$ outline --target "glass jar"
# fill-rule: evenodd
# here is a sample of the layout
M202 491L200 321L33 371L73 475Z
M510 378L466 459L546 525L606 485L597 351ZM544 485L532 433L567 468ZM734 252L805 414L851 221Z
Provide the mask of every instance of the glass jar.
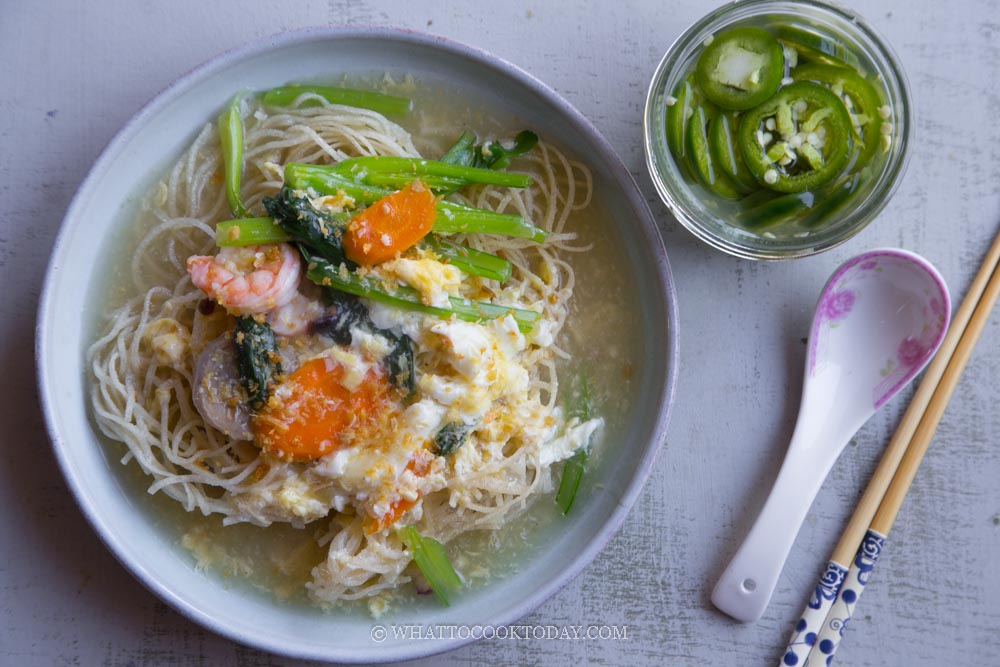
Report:
M811 255L835 247L862 231L882 210L898 186L907 164L912 123L908 84L898 58L886 41L856 13L818 0L737 0L710 13L685 31L668 50L656 70L648 92L644 121L644 139L647 165L657 191L674 216L697 237L716 248L736 256L754 259L787 259ZM678 164L668 145L665 118L673 91L692 69L706 41L730 26L748 24L793 24L827 34L843 41L857 58L859 66L883 92L891 124L891 144L886 152L879 148L870 174L847 199L824 216L820 209L808 226L791 224L754 230L736 223L739 201L724 200L704 188Z

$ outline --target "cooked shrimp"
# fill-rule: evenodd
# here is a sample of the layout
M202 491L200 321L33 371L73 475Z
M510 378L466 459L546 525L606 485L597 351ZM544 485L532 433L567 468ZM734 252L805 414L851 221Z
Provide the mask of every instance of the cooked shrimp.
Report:
M267 313L290 302L296 294L301 274L301 260L293 247L285 243L255 246L237 247L223 247L215 257L203 256L190 256L187 261L187 269L194 285L235 315Z
M267 320L276 334L284 336L296 336L306 332L310 323L323 315L325 311L325 307L319 300L310 298L300 293L296 293L294 297L287 303L269 313Z

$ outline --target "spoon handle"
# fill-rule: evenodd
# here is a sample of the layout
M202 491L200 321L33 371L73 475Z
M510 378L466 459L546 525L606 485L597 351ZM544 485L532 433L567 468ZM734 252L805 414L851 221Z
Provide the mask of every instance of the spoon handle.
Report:
M809 450L840 452L840 448L830 448L827 443L820 447L802 442L797 429L784 463L760 514L743 543L721 576L712 594L712 602L723 612L742 622L752 622L760 618L766 608L792 545L811 504L835 459L819 460Z

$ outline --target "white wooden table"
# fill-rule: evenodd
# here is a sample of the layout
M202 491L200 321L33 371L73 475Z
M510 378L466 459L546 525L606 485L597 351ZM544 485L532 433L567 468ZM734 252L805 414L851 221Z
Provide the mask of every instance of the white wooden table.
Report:
M668 439L645 491L620 533L586 572L524 622L538 624L614 624L629 626L627 641L496 640L481 642L422 664L770 665L776 663L793 620L910 394L894 401L864 428L842 457L809 514L765 617L754 625L738 625L716 612L707 599L712 584L752 521L780 464L796 414L808 323L818 290L838 262L871 246L899 246L922 253L940 268L956 296L962 295L1000 219L1000 4L993 0L852 1L898 50L915 94L916 134L909 171L891 204L868 230L835 252L791 263L763 264L736 260L703 247L675 223L654 195L642 161L640 117L648 79L664 50L679 33L716 3L626 0L567 3L514 1L485 3L240 0L88 3L45 1L0 5L0 313L0 420L0 663L7 665L289 665L288 661L233 644L185 620L147 592L105 551L68 494L49 449L34 392L33 327L39 287L54 235L70 198L101 148L141 105L177 76L222 50L277 31L323 24L390 24L423 30L477 45L522 66L566 96L605 133L634 173L658 218L679 288L682 357L678 396ZM1000 647L1000 420L1000 316L990 324L938 432L837 661L841 665L997 664Z

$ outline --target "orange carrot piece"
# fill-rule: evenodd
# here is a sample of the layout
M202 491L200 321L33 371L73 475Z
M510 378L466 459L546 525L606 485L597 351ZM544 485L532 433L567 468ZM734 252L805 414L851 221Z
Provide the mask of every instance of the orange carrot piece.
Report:
M350 222L343 243L346 257L361 266L369 266L390 260L417 244L432 229L436 216L436 201L432 192L421 181L414 181L405 187L374 202Z
M366 534L373 534L393 524L415 505L418 499L410 500L401 498L393 502L386 514L380 518L369 518L365 528ZM406 467L417 475L422 477L426 475L430 468L430 461L419 457L410 460Z
M279 459L297 461L311 461L347 445L354 433L372 429L384 411L382 408L389 399L391 387L383 371L378 367L373 367L356 390L351 392L341 384L344 373L343 366L328 358L317 358L304 364L286 378L273 393L267 404L254 418L253 429L256 443L265 451Z
M378 519L374 518L369 519L365 529L366 534L373 534L391 525L416 504L416 500L399 499L392 504L386 514L382 517Z

